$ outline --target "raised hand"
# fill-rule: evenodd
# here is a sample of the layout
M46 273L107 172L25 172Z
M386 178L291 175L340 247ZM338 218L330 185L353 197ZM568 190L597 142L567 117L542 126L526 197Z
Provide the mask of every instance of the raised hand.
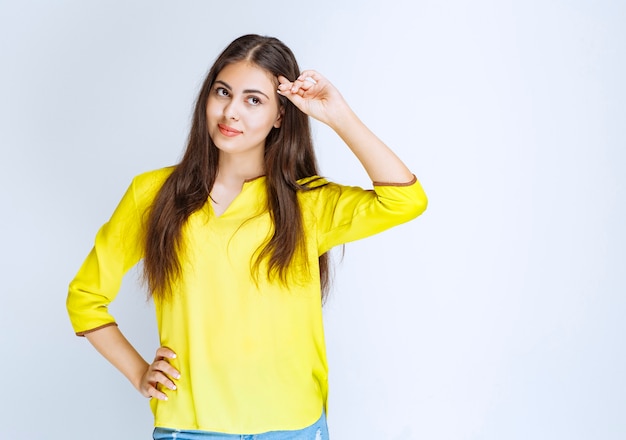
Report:
M350 114L351 110L340 93L326 78L316 71L312 70L304 70L296 80L292 82L282 76L278 77L279 82L278 93L286 97L299 109L306 114L334 128L340 123L342 119Z

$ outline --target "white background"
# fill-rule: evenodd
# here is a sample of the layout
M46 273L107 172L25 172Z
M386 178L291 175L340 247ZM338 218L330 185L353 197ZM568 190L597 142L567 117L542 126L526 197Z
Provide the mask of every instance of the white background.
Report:
M0 1L0 184L2 201L0 271L2 280L0 437L10 439L150 439L152 420L147 401L81 338L74 337L64 306L67 287L90 248L98 227L107 220L134 174L175 163L181 155L198 86L218 53L236 36L251 32L277 36L294 50L302 68L315 68L333 80L363 120L403 158L421 180L430 198L429 210L416 221L347 247L344 260L338 263L334 291L325 311L331 387L329 423L333 439L626 439L626 238L625 229L626 3L617 0L331 1ZM124 332L147 358L152 357L157 340L152 307L131 271L112 310ZM323 174L341 183L369 186L365 172L333 133L316 123L315 136Z

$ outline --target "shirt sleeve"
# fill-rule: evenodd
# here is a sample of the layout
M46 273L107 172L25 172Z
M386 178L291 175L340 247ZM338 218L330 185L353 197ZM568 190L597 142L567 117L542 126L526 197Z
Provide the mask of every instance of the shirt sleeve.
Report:
M320 255L326 252L335 246L370 236L413 219L420 215L427 207L427 197L419 181L414 177L412 181L405 183L382 183L374 182L374 190L367 190L357 187L344 186L330 183L321 187L317 205L318 251Z
M115 320L108 310L109 303L113 301L118 292L125 273L139 261L143 253L141 240L142 230L141 215L138 208L136 190L136 179L134 179L108 222L101 227L96 236L94 245L75 277L70 283L66 304L69 315L73 328L77 335L82 336L87 333L109 325L115 325Z

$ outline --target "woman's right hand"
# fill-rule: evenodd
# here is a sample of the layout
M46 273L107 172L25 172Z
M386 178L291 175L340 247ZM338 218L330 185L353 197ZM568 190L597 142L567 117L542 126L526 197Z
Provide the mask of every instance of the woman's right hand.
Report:
M167 359L175 359L176 355L172 350L166 347L160 347L157 351L154 361L150 364L145 372L142 376L139 386L139 390L143 396L150 398L155 398L161 400L167 400L167 395L157 388L157 383L170 390L176 390L176 386L172 379L180 379L180 373L169 363Z

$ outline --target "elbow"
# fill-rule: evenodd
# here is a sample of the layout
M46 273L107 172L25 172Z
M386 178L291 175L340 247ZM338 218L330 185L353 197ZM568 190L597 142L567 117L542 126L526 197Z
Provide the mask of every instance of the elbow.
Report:
M428 203L428 197L423 193L406 201L406 203L403 212L404 210L405 221L409 221L414 219L418 217L427 209Z
M421 215L427 209L428 205L428 199L426 195L422 194L421 196L414 198L413 209L414 218L415 218Z
M389 219L396 219L391 221L396 224L400 224L408 222L418 217L427 209L428 203L428 199L424 193L421 190L420 193L415 195L398 200L393 201L387 200L381 203L385 212Z
M414 219L421 215L428 208L428 198L419 181L415 178L413 182L409 186L402 196L397 199L399 203L398 208L404 218L404 221L409 221Z
M426 210L428 203L427 197L419 197L408 199L399 204L396 204L392 207L387 205L388 215L392 218L396 219L392 222L398 225L408 222L417 218Z

